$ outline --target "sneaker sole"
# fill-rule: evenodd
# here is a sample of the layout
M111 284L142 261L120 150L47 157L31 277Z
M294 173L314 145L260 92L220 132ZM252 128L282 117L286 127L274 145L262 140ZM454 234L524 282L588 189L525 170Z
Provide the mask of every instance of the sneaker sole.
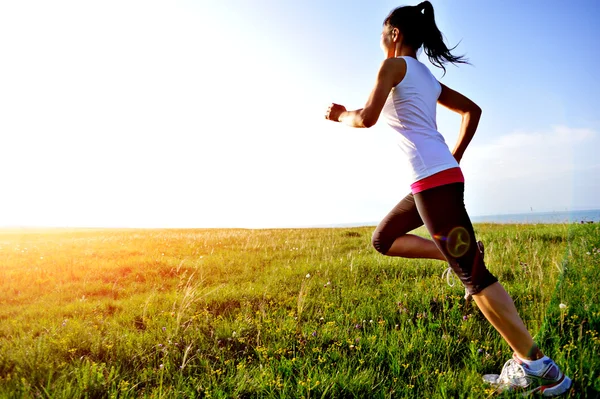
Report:
M572 385L572 381L568 376L564 376L563 380L556 384L545 386L538 387L530 391L524 392L521 396L528 396L534 393L540 394L545 397L553 397L561 395L567 392L571 389ZM496 374L484 374L483 377L483 381L488 384L494 387L500 388L504 385L498 381L500 375Z
M572 386L572 381L568 376L564 376L563 380L559 383L549 386L543 386L539 388L536 392L541 394L542 396L547 397L559 396L569 391Z
M500 382L499 384L498 380L500 376L499 374L486 374L484 375L483 376L483 382L491 385L500 385Z

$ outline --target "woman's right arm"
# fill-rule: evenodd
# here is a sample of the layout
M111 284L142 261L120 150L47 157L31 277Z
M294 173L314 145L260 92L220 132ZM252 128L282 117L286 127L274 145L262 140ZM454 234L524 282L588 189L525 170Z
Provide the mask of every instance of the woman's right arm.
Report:
M452 154L459 163L468 145L472 139L476 131L482 112L481 108L475 103L460 93L449 88L441 83L442 88L441 93L438 99L438 103L451 110L458 113L462 116L462 121L458 140Z

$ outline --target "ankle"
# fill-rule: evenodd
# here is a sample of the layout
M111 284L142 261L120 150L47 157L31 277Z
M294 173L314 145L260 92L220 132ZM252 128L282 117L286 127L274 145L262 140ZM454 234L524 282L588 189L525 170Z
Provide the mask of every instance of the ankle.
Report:
M539 360L545 357L544 353L538 348L536 343L534 342L533 344L526 354L516 352L516 354L521 360L534 361Z
M533 371L537 371L543 369L547 361L552 359L547 358L549 357L543 356L542 358L535 360L524 359L520 357L518 355L516 356L521 363L526 365L528 369L532 370Z

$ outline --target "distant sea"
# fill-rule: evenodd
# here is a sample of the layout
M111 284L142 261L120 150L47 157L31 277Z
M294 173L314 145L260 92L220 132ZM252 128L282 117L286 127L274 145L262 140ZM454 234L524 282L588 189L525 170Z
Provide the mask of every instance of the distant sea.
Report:
M600 222L600 209L594 210L580 210L553 212L536 212L513 214L471 216L472 223L503 223L507 224L511 223L522 224L534 224L538 223L547 224L578 223Z
M470 215L470 219L474 223L520 224L552 224L575 223L600 223L600 208L593 210L579 210L552 212L535 212L511 214L505 214L474 216ZM313 226L310 227L350 227L373 226L377 226L379 221L370 221L372 222L336 224Z

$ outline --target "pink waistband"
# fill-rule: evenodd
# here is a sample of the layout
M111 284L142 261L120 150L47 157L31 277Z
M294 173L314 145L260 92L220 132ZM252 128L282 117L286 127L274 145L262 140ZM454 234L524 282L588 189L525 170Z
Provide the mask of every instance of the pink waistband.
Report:
M412 184L411 183L411 187L412 195L423 191L429 189L452 183L464 183L464 177L460 167L453 168L447 169L422 179Z

